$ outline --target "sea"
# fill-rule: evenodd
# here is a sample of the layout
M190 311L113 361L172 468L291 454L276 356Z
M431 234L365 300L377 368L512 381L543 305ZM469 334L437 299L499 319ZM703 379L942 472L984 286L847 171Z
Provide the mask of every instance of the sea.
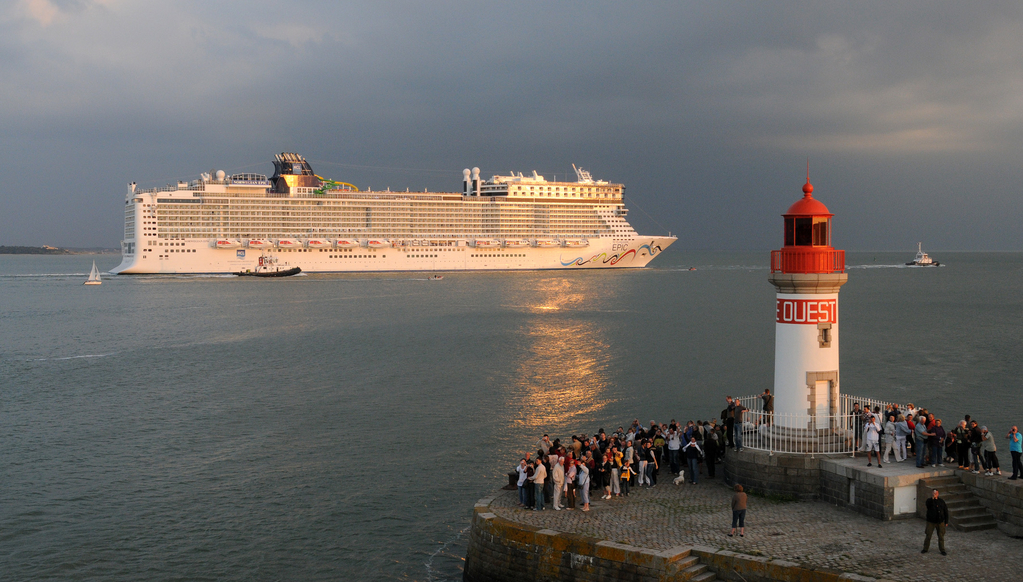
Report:
M450 272L437 282L424 273L302 275L279 280L213 276L107 276L101 286L82 286L94 259L104 273L121 261L116 255L0 256L0 579L16 581L341 580L460 581L472 504L508 482L506 475L544 432L555 437L630 424L717 417L727 395L756 395L773 384L775 290L768 282L769 252L696 252L672 247L645 269L509 272ZM841 392L928 407L949 424L969 413L999 436L1022 419L1020 380L1023 376L1023 253L934 252L941 268L906 267L913 251L847 253L849 280L841 292Z

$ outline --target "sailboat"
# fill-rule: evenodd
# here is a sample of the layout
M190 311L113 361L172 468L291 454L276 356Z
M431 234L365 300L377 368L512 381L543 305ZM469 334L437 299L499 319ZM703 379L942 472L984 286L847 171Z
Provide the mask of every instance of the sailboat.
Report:
M89 277L85 283L84 281L84 285L98 285L102 284L99 272L94 260Z

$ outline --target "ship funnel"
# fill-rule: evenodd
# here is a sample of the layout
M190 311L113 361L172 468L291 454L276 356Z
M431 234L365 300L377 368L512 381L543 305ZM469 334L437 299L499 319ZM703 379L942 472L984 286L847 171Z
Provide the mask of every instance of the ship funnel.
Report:
M468 169L463 169L463 195L468 197L470 189L470 177L471 171Z
M477 166L472 169L472 190L474 196L480 196L480 181L479 176L480 170Z

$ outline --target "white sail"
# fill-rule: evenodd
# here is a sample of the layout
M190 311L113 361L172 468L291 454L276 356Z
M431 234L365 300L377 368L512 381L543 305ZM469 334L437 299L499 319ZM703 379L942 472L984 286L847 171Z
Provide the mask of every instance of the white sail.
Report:
M88 280L83 284L90 285L97 285L102 283L98 269L94 260Z

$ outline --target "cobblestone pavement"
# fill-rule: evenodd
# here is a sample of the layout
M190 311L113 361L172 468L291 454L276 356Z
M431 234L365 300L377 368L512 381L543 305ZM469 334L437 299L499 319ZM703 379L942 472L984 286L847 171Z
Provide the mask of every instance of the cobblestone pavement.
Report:
M600 500L600 491L591 496L591 511L571 510L537 512L518 508L517 491L499 491L490 506L492 513L516 522L654 549L665 549L680 545L699 545L794 562L810 567L825 568L883 579L932 582L974 579L1009 580L1019 573L1023 540L1010 537L997 530L962 533L949 528L946 537L947 557L938 552L936 535L927 554L921 556L926 521L916 518L884 522L821 502L777 502L750 496L748 503L745 537L728 537L731 520L730 500L734 492L719 479L704 479L697 485L674 485L665 472L655 488L634 488L629 497Z

